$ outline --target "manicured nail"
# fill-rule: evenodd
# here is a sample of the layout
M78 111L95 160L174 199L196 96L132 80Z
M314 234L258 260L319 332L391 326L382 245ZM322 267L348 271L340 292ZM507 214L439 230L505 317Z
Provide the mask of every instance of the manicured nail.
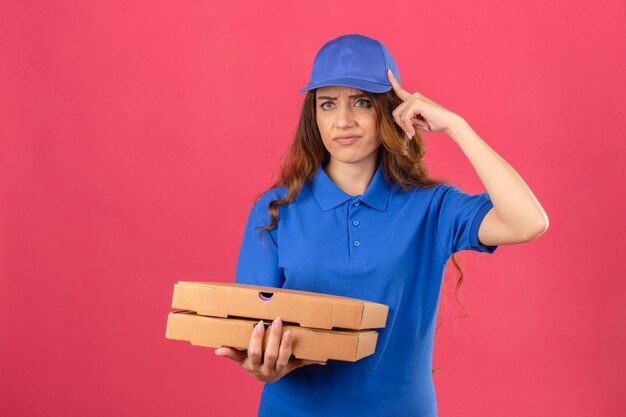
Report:
M277 317L274 321L273 323L273 327L277 329L281 327L282 322L280 318L281 317Z
M258 333L259 333L263 332L264 328L263 322L262 320L257 324L256 329Z

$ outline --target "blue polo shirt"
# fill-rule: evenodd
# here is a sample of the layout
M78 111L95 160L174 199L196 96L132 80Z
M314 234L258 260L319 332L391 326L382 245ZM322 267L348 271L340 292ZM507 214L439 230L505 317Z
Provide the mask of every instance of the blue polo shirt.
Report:
M372 416L437 417L436 397L431 374L435 321L444 268L451 254L463 250L493 253L499 246L485 246L478 241L478 231L481 221L493 205L487 193L470 195L453 186L442 184L427 189L417 188L402 193L385 181L380 163L372 180L363 195L351 196L340 189L319 165L314 180L305 184L297 198L287 206L280 206L278 227L260 237L257 227L269 224L268 203L285 195L286 186L276 187L264 193L250 211L241 246L236 271L236 282L317 292L356 298L389 305L386 328L380 329L375 353L355 362L329 360L326 365L307 365L296 369L276 382L263 384L258 416Z

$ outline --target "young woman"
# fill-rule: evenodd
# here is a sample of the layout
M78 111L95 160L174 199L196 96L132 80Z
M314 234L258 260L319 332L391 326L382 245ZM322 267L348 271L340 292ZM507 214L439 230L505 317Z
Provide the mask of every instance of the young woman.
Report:
M493 254L499 245L527 242L547 231L548 217L528 186L513 168L483 141L462 118L417 92L411 93L402 88L396 63L381 42L362 35L350 34L326 42L316 56L309 84L299 91L306 92L297 132L282 168L281 179L258 197L249 214L237 265L236 282L325 293L368 300L389 305L387 326L380 330L375 354L355 362L331 361L320 367L317 362L291 358L291 332L282 332L279 316L267 330L261 321L253 331L247 352L224 346L215 353L235 361L256 379L265 382L258 416L374 416L433 417L438 414L431 370L435 320L444 269L451 255L464 249ZM445 131L469 159L488 192L472 196L449 184L429 178L424 165L424 144L419 131ZM270 332L264 352L261 347L265 331Z

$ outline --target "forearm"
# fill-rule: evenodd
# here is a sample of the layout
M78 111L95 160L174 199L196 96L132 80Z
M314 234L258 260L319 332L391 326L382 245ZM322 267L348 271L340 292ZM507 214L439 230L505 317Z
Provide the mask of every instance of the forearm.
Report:
M530 189L518 173L483 140L478 135L462 117L458 116L449 128L445 131L459 146L469 160L489 194L499 219L511 229L525 235L542 233L548 226L548 218L543 208Z

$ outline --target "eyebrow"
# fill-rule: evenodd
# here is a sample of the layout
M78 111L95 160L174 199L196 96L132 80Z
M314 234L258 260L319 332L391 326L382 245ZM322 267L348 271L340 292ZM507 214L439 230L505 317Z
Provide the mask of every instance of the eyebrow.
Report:
M367 94L361 93L360 94L350 95L349 98L366 97L367 97ZM318 99L322 99L335 100L338 98L336 97L324 96L320 96L316 98Z

